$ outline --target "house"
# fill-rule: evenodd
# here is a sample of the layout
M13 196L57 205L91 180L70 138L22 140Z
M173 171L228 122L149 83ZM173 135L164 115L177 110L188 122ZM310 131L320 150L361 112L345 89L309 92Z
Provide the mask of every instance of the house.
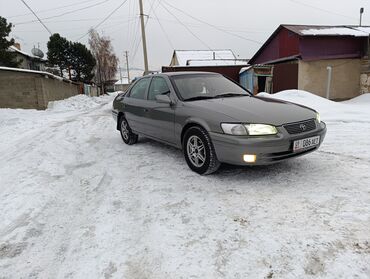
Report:
M309 91L323 97L330 93L330 99L339 100L348 99L357 96L361 93L369 92L370 82L369 60L368 55L370 27L344 26L287 25L280 25L251 59L249 63L253 65L273 65L272 92L276 92L288 89L300 89Z
M130 84L128 79L127 77L124 77L120 78L116 83L115 81L114 87L114 91L126 91Z
M19 68L38 71L45 71L45 65L47 61L47 60L42 58L44 55L41 51L40 49L36 48L33 49L34 54L29 54L21 50L20 44L17 43L12 46L9 47L9 50L16 53L16 57L17 61L22 61L19 67Z
M222 50L175 50L173 53L170 64L169 66L162 66L162 72L187 71L193 71L214 72L222 74L235 81L239 83L239 73L240 69L248 65L248 59L238 59L232 51L233 50L226 49Z

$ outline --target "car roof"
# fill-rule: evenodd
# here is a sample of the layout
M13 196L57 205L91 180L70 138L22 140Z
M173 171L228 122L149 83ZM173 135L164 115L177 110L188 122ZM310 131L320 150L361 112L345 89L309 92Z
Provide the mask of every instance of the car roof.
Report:
M192 71L179 71L177 72L166 72L154 74L152 74L144 76L142 77L160 76L166 75L167 76L174 76L191 75L220 75L219 73L211 72Z
M209 72L193 71L181 71L177 72L166 72L161 74L163 74L171 76L184 75L195 75L193 74L200 75L210 75L208 74L220 75L220 74L213 72Z

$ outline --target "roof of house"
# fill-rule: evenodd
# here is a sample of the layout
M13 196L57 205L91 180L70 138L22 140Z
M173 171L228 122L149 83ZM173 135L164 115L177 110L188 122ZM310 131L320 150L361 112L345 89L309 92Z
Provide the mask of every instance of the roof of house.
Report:
M44 62L48 61L47 60L29 53L23 51L18 49L18 48L14 46L10 46L9 49L11 51L16 52L20 54L29 58L38 60Z
M122 77L122 79L119 79L116 83L115 81L115 85L120 85L125 84L123 85L129 84L128 79L127 77Z
M187 65L192 66L219 66L238 65L247 65L249 60L245 59L246 60L240 59L216 59L212 60L188 60L188 61Z
M368 37L370 33L370 26L361 26L363 27L347 25L339 26L333 26L311 25L282 25L279 27L283 27L301 36L347 36L364 37Z
M359 26L343 25L339 26L319 25L297 25L281 24L272 34L254 55L249 61L252 65L256 58L262 51L275 37L280 31L280 30L284 28L300 36L305 37L311 36L332 37L368 37L370 34L370 26Z
M222 50L174 50L173 57L176 57L178 63L179 64L175 66L181 66L194 65L197 63L203 66L208 65L215 65L215 63L221 63L219 65L226 65L237 59L231 49L224 49ZM214 62L214 60L218 60L218 62Z

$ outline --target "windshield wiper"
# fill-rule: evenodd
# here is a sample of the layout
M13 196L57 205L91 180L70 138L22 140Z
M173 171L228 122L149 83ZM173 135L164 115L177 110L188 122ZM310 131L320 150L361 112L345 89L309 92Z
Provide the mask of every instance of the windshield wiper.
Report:
M220 94L215 96L215 98L231 97L244 96L250 96L247 94L237 93L229 92L231 93L226 93Z
M215 97L213 96L195 96L197 97L193 97L183 100L186 101L194 101L199 100L212 99Z

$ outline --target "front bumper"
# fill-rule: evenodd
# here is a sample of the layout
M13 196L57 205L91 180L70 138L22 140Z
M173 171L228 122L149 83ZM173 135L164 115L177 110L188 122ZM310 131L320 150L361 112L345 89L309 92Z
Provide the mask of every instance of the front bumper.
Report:
M113 119L117 122L118 116L118 111L117 111L113 109L112 110L112 115Z
M249 136L235 136L210 132L211 139L214 146L217 157L220 162L236 165L264 165L279 162L294 157L300 156L311 152L317 150L323 141L326 134L326 124L321 122L316 129L308 132L292 135L287 132L284 128L278 128L279 132L277 135L269 136L247 137ZM320 143L316 146L296 152L293 151L293 141L307 138L315 136L320 136ZM246 163L243 159L244 154L256 154L256 163Z

